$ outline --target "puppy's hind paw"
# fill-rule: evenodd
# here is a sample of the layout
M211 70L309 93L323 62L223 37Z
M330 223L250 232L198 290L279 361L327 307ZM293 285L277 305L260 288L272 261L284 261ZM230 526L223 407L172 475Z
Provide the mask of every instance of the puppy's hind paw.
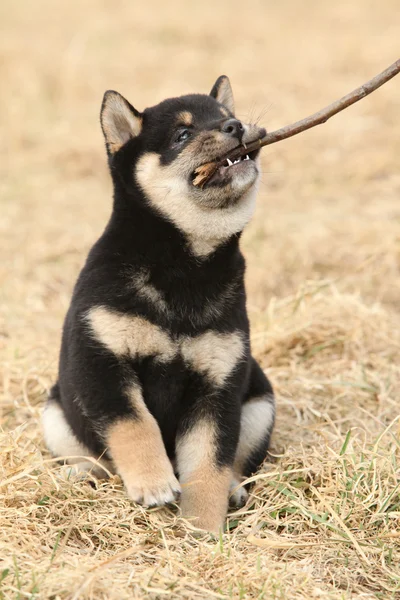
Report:
M232 481L230 488L229 503L229 509L238 509L243 507L246 503L248 499L248 493L244 486L239 487L241 482L237 479L235 477Z

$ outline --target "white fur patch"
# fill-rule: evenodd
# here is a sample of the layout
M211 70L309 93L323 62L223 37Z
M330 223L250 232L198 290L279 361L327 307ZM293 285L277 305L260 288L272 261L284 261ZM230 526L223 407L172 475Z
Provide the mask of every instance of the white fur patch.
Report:
M177 353L177 346L165 331L141 317L119 313L98 305L89 311L86 318L97 340L118 356L131 356L132 358L142 356L155 356L157 360L164 362L172 360Z
M109 461L102 459L96 462L88 460L83 460L87 457L92 457L92 452L79 441L73 433L65 418L62 408L55 401L48 401L42 414L42 424L45 442L51 453L56 457L65 458L66 464L75 466L69 474L85 473L89 471L98 477L106 477L106 472L101 467L102 463L107 471L111 471L112 467Z
M236 455L235 466L235 471L240 472L243 467L246 460L259 446L259 445L273 426L275 414L275 405L273 396L268 395L254 398L248 401L242 406L241 419L241 431Z
M78 457L77 462L84 457L91 456L91 452L82 444L77 440L65 418L62 408L55 401L51 401L47 403L42 415L42 423L45 441L47 446L54 456L74 456Z
M214 208L203 206L191 196L193 192L189 187L189 183L182 174L182 168L175 164L163 166L160 163L160 156L155 153L146 153L139 160L136 166L136 179L144 192L154 207L186 235L194 253L199 256L204 256L215 249L216 245L227 239L234 234L240 232L250 220L254 212L257 192L257 185L253 185L237 202L230 206L223 208Z
M239 332L229 333L220 333L209 331L194 338L187 338L182 342L181 349L182 355L185 361L189 363L194 370L206 376L214 383L219 386L223 385L243 355L244 347L242 336Z

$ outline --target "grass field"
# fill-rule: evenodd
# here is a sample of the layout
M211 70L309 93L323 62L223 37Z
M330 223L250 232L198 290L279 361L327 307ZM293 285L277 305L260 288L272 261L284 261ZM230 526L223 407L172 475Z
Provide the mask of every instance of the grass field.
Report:
M90 483L66 477L65 469L53 463L41 440L40 415L48 390L56 378L61 326L79 268L110 215L111 189L98 117L103 92L109 88L120 90L139 110L168 96L191 92L208 92L218 75L225 72L232 79L239 118L260 120L269 130L311 114L381 71L399 56L399 0L280 1L228 2L131 2L94 0L61 2L3 0L0 5L0 304L1 415L0 444L0 599L137 599L395 599L400 595L400 77L324 125L264 150L262 183L256 215L241 243L247 259L248 300L254 352L272 380L278 399L278 417L273 442L274 464L266 464L257 476L247 507L227 518L228 532L219 539L195 535L172 509L143 510L128 501L118 479Z

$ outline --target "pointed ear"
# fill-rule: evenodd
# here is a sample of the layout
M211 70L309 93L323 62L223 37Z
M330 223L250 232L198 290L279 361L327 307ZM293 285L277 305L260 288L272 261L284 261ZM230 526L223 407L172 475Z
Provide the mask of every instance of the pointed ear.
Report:
M100 117L101 125L106 142L107 148L110 154L114 154L130 139L139 135L142 127L142 116L126 99L117 92L110 90L105 93L102 104Z
M235 109L234 104L233 94L230 82L228 76L223 75L218 78L211 91L209 94L222 104L233 114Z

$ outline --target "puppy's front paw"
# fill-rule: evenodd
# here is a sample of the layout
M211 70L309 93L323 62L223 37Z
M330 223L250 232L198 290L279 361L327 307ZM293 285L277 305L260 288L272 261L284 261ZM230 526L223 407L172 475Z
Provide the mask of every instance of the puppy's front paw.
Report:
M181 490L180 485L174 474L171 464L168 460L168 464L160 465L136 478L124 482L129 496L133 501L146 507L155 506L160 506L177 500L180 496Z

